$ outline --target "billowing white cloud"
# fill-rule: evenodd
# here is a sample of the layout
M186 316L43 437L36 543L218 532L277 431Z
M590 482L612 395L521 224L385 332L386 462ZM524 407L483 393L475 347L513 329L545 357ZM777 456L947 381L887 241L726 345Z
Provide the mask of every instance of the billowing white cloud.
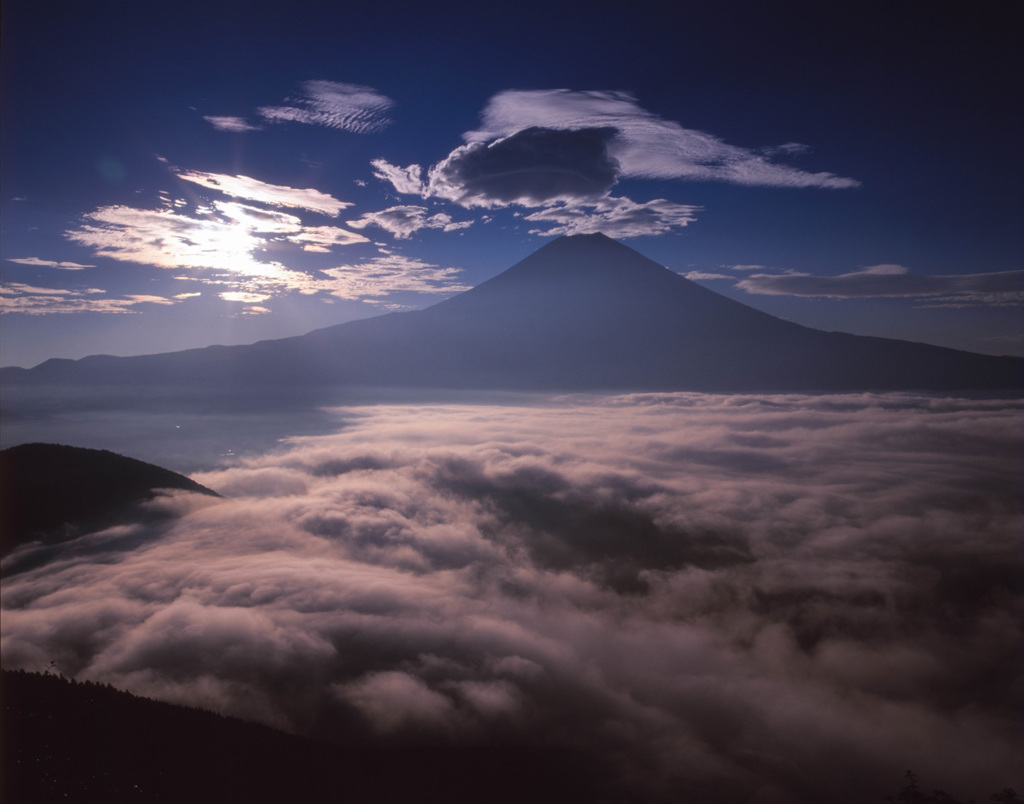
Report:
M993 304L1019 304L1024 302L1024 271L1013 271L952 275L929 275L913 274L903 265L881 264L834 276L821 276L797 272L775 273L755 273L737 282L736 286L752 294L842 298L902 297L947 297L951 300L981 302Z
M176 173L179 178L222 193L229 196L242 198L277 207L287 207L303 209L336 217L342 210L352 206L351 202L341 201L327 194L311 188L302 189L270 184L242 175L235 176L190 170L183 170Z
M289 105L261 107L258 112L266 120L273 122L296 122L327 127L361 134L378 132L387 126L390 121L385 114L393 105L393 101L368 87L344 83L321 80L303 82L301 96L287 101Z
M216 201L208 208L196 209L192 215L179 202L169 202L165 209L147 210L123 206L105 207L84 216L85 223L65 234L70 240L93 249L98 256L169 269L191 269L189 279L224 285L223 275L233 277L234 283L245 282L236 292L266 295L290 291L314 293L336 289L335 284L289 268L277 261L264 261L257 258L271 243L291 243L307 251L328 252L334 247L369 242L364 236L338 227L326 226L306 226L299 217L279 210L269 210L235 202ZM385 288L377 288L383 296Z
M414 233L423 229L440 229L447 232L468 228L474 221L454 221L451 216L445 213L436 213L431 215L426 207L413 205L399 205L375 212L367 213L356 219L347 221L348 225L360 229L370 226L376 226L389 232L398 239L407 239Z
M404 168L391 164L379 157L371 162L374 174L377 178L389 182L398 193L418 195L425 195L427 191L423 179L423 170L421 166L416 164L410 165Z
M249 123L243 118L235 116L204 116L203 119L210 123L217 130L237 133L241 133L260 130L260 126L255 126Z
M496 404L391 404L339 410L338 433L292 439L286 448L194 476L227 499L173 497L152 503L181 517L159 532L140 525L94 534L42 566L9 574L34 548L5 560L0 636L4 666L39 670L54 660L62 673L301 731L315 721L320 737L334 733L447 744L502 741L583 749L617 775L622 800L828 802L858 804L893 793L907 769L962 798L1020 784L1021 533L1024 517L1019 488L1024 402L895 394L735 396L648 394Z
M524 220L543 223L547 228L530 229L530 233L545 236L603 233L607 236L621 239L639 236L658 235L686 225L696 220L696 213L702 209L697 206L679 204L659 199L644 203L633 202L627 198L606 197L590 203L580 202L549 207L524 216Z
M40 267L55 268L65 270L80 270L96 266L83 264L67 261L60 261L46 260L34 257L26 258L7 258L7 261L19 264Z
M268 213L254 208L253 216L263 218L258 225L254 225L251 217L241 221L237 216L243 211L239 205L219 207L221 215L211 214L198 218L170 209L147 210L124 206L103 207L84 216L84 223L66 233L68 239L94 250L97 256L165 268L211 268L249 276L267 277L279 274L284 269L280 264L257 261L252 252L265 243L268 235L301 231L299 219L282 213Z

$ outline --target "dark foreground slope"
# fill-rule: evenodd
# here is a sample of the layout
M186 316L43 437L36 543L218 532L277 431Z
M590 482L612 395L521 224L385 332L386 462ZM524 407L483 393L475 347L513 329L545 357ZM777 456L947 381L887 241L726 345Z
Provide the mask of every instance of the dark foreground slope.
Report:
M432 747L376 748L330 745L202 711L139 698L103 685L72 683L55 676L3 671L3 803L14 804L149 802L155 804L222 802L375 802L443 801L448 802L599 802L616 798L597 770L569 752L512 747Z
M557 391L620 390L771 391L1018 389L1024 385L1024 359L987 356L916 343L815 330L773 317L703 288L601 234L556 239L500 275L471 290L422 311L386 315L318 330L303 336L236 347L220 347L130 358L95 356L76 361L51 360L31 370L5 369L5 382L101 385L131 387L150 384L215 388L235 385L254 387L359 386Z
M16 446L0 451L0 555L5 555L20 544L37 539L50 543L65 541L90 530L109 525L128 517L133 506L154 497L157 489L175 489L217 496L215 492L184 476L158 466L107 451L52 444L33 443Z

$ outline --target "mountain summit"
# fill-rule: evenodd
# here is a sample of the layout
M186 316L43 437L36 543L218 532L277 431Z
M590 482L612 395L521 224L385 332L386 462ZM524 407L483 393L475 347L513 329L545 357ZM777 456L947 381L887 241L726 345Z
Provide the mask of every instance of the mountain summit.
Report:
M37 383L133 384L228 386L330 385L476 389L595 391L652 390L748 391L1013 389L1024 385L1024 359L988 356L903 341L815 330L776 318L703 288L602 234L559 237L496 277L468 291L420 311L389 314L317 330L302 336L234 347L218 347L131 358L96 356L76 361L50 360L30 370L5 369L5 381Z

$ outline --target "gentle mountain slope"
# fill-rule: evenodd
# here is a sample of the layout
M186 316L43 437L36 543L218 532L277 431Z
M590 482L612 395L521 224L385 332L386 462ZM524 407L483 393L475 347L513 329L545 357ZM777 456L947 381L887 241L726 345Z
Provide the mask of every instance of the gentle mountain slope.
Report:
M49 361L31 370L5 370L5 379L12 382L128 385L146 383L182 386L224 387L230 384L267 387L325 385L562 391L647 390L748 391L1017 389L1024 386L1024 359L986 356L928 345L815 330L778 319L703 288L601 234L556 239L500 275L471 290L422 311L394 314L338 325L301 336L238 347L219 347L135 358L92 357L77 361Z
M16 446L0 451L0 553L4 555L20 544L37 539L52 543L64 541L93 529L113 524L126 516L133 505L152 498L156 489L177 489L217 496L215 492L182 475L154 465L106 451L51 444L34 443Z
M601 770L582 756L554 748L498 747L423 747L389 748L321 743L208 712L139 698L102 685L73 683L52 676L3 671L3 802L20 802L153 802L219 802L375 802L445 801L454 804L474 802L599 802L614 798Z

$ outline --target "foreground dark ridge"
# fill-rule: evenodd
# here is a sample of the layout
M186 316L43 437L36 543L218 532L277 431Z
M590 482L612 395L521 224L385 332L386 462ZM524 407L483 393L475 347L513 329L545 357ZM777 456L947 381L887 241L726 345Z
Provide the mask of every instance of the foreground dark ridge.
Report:
M1024 388L1024 358L988 356L904 341L816 330L776 318L703 288L621 244L600 234L558 238L492 280L422 311L389 314L314 331L302 336L233 347L222 346L140 357L93 356L77 360L50 360L32 369L3 369L5 383L133 387L141 385L217 389L236 387L289 388L341 386L560 391L690 390L695 391L1003 390Z
M182 475L155 465L107 451L52 444L31 443L0 450L0 555L5 555L24 542L39 540L50 545L66 541L80 535L136 516L135 506L154 497L159 489L181 490L215 496L219 494Z
M3 670L3 784L1 800L10 804L60 802L149 802L153 804L191 802L381 802L442 801L458 804L473 802L606 802L613 791L600 781L605 775L570 752L519 747L373 747L322 743L208 712L140 698L104 685L68 682L60 677Z
M3 701L2 780L0 800L9 804L63 802L150 802L154 804L189 802L237 802L278 804L285 801L403 804L413 801L443 801L452 804L518 804L527 801L539 804L601 804L608 801L641 803L644 799L613 785L606 772L579 754L557 749L507 746L445 747L410 746L385 748L327 744L205 711L140 698L106 685L69 681L55 675L3 670L0 697ZM930 794L909 771L907 785L885 800L921 804L963 804L960 800L938 790ZM1014 790L1007 788L985 799L1010 804L1021 802Z

